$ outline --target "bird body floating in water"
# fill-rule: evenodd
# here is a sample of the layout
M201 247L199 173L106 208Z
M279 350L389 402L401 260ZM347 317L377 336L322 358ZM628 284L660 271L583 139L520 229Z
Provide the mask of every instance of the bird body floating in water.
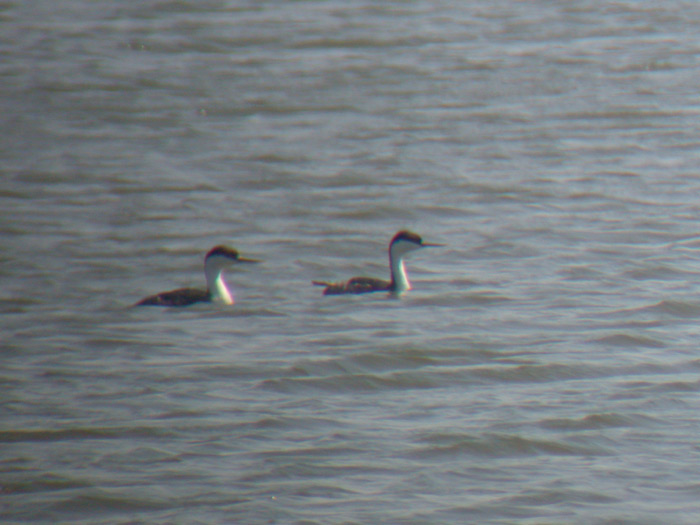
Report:
M223 277L223 273L226 268L238 263L257 263L261 261L241 257L236 249L220 245L211 249L205 256L204 269L207 285L207 289L185 288L164 292L147 297L138 302L135 306L151 305L156 306L173 306L180 307L202 302L209 302L226 305L234 304L234 298Z
M412 252L423 248L444 246L440 244L432 244L424 243L419 235L409 231L403 230L395 234L389 245L389 259L391 274L391 280L380 279L371 277L355 277L347 281L332 283L334 282L313 281L314 285L325 286L323 295L357 294L385 291L398 296L412 288L407 275L404 262L404 257Z

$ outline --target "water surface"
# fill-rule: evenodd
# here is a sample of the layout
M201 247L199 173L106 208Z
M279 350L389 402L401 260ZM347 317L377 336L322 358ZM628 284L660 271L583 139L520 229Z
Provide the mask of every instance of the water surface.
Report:
M0 178L0 384L0 512L7 523L695 523L699 514L698 431L700 280L698 225L698 67L700 8L693 2L320 2L156 1L136 4L76 1L1 3ZM266 263L228 273L238 303L231 308L203 305L182 309L130 308L149 293L203 283L202 256L222 242ZM407 265L415 289L398 301L385 296L325 297L310 281L387 274L386 246L393 233L405 227L447 247L414 254Z

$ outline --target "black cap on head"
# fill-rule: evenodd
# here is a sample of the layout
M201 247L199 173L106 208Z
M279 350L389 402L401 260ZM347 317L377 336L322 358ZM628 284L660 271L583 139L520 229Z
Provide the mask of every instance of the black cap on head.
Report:
M214 256L220 256L236 260L240 257L238 253L235 249L222 245L218 245L211 249L206 255L205 259Z
M392 244L397 241L402 240L413 243L419 245L423 244L422 238L417 234L407 230L402 230L395 234L391 242Z

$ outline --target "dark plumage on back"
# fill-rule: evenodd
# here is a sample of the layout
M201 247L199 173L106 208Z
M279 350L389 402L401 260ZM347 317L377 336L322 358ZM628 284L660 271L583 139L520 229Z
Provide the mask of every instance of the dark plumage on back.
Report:
M151 305L154 306L186 306L200 302L211 302L211 296L208 290L195 289L191 288L182 288L149 296L138 302L135 306Z
M391 291L391 281L369 277L355 277L347 281L334 283L330 282L316 281L311 281L314 285L326 287L322 295L358 294L380 291Z

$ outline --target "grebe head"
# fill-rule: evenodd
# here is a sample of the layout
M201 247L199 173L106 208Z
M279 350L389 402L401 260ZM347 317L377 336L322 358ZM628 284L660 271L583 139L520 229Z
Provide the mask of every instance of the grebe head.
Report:
M392 293L399 295L412 288L407 276L403 259L404 256L412 252L426 247L443 246L439 244L432 244L424 243L419 235L409 231L404 230L398 232L391 240L389 251L389 255L392 279L391 282L391 289Z
M427 247L433 247L444 246L440 244L434 244L424 243L420 236L412 232L405 230L398 232L392 239L390 243L390 253L393 258L400 258L411 252Z
M223 278L223 271L234 264L239 263L256 263L261 261L241 257L235 249L220 245L213 248L206 254L204 267L207 284L207 288L210 294L212 302L229 305L234 304L234 299Z
M210 250L205 257L205 267L215 269L213 268L222 269L228 267L236 263L258 263L258 260L241 257L235 249L222 245L218 245Z

